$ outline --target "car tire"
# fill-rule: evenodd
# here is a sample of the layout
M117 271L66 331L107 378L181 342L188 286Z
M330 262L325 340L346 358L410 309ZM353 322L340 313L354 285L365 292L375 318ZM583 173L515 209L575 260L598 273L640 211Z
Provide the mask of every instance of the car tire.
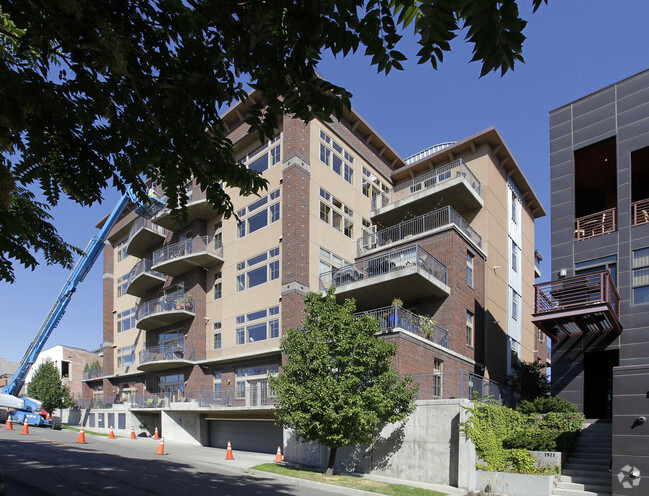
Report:
M8 411L3 409L0 409L0 423L6 423L6 422L8 418Z
M62 428L62 422L61 417L56 416L52 416L51 419L52 425L52 429L57 430L61 430Z

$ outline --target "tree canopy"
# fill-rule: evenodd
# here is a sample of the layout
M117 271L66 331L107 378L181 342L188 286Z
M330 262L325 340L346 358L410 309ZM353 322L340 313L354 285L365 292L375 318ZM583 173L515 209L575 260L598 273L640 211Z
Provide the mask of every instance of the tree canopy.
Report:
M147 181L154 181L165 191L171 209L182 208L188 200L183 186L194 177L205 191L207 199L227 217L234 211L225 187L233 187L246 196L264 189L266 180L237 162L219 111L236 101L247 101L249 88L262 91L264 102L252 102L244 119L261 141L274 135L282 116L290 114L307 121L316 117L327 120L350 106L350 92L318 76L316 68L324 52L342 56L362 49L381 73L401 68L406 57L397 48L402 36L411 29L420 46L416 61L436 67L458 33L465 32L467 41L473 45L473 60L482 62L482 74L499 70L504 74L520 61L526 21L519 16L518 0L473 1L469 0L419 1L407 0L149 0L64 1L34 0L4 2L0 14L0 79L0 279L13 280L13 260L33 269L37 264L33 250L43 250L46 262L71 265L71 248L56 233L46 210L64 195L85 206L100 201L104 187L131 188L144 200ZM31 193L41 191L46 201L38 204ZM536 9L547 0L526 0Z
M354 443L372 443L380 423L403 421L414 409L416 389L411 380L400 378L392 368L392 359L396 352L396 346L378 337L380 327L376 319L368 315L355 316L355 302L349 299L342 305L337 303L333 288L324 295L310 292L305 299L306 318L303 326L297 329L289 330L281 342L281 350L287 359L279 375L268 380L276 398L276 420L282 426L295 429L299 438L305 441L317 441L331 449L327 473L333 472L337 448Z
M539 361L533 362L522 362L515 364L513 374L508 377L508 384L512 387L520 391L522 400L526 400L530 401L540 397L546 397L550 395L551 389L545 369L547 366Z
M63 385L62 381L56 366L52 361L46 360L37 368L27 389L28 396L38 400L42 402L43 409L50 413L59 408L66 408L72 406L74 402L71 397L68 387Z

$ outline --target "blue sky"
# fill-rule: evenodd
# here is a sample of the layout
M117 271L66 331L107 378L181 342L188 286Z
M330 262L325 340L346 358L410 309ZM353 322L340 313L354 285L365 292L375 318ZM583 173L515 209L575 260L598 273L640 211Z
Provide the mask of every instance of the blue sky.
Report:
M462 139L493 125L497 127L549 214L536 222L536 245L544 257L542 281L550 278L550 239L549 144L548 113L554 109L648 67L649 41L646 31L649 8L647 0L552 0L532 16L528 6L521 7L523 15L529 20L523 54L526 62L503 77L492 75L479 79L480 65L471 62L471 47L459 39L436 72L429 65L421 66L412 61L407 62L403 72L392 72L389 76L379 75L362 54L342 59L325 58L318 69L323 76L345 87L354 94L352 105L396 151L405 157L437 143ZM0 328L0 356L12 361L20 360L68 277L70 271L41 265L34 272L17 267L15 284L0 283L0 301L6 303ZM62 321L47 343L46 348L60 344L90 349L97 348L102 340L101 258L75 294ZM97 231L95 223L111 209L118 198L117 192L107 191L103 205L85 209L65 201L52 211L59 233L69 242L83 248ZM411 57L417 52L415 43L405 40L401 50Z

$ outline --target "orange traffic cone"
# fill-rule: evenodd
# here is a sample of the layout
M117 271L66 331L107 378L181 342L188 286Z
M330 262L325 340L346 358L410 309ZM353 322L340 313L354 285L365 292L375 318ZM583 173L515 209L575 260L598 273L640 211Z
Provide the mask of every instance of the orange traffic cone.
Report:
M157 440L159 439L159 436L158 429L159 428L155 427L154 439Z
M234 460L232 449L230 441L228 441L226 456L226 460Z
M163 437L160 441L158 448L155 454L158 455L164 455L164 439Z
M110 426L109 439L116 439L115 435L114 434L113 428L114 427Z
M27 435L29 434L28 423L27 418L24 419L23 428L21 432L22 435Z
M279 462L283 461L283 457L281 452L281 448L282 447L278 446L276 456L275 461L279 461Z
M11 415L8 415L8 417L6 423L6 430L13 430L13 426L12 422Z
M134 427L132 425L132 429L130 438L133 439L137 439L137 438L134 431Z
M81 428L77 442L77 443L86 444L85 438L85 434L83 426Z

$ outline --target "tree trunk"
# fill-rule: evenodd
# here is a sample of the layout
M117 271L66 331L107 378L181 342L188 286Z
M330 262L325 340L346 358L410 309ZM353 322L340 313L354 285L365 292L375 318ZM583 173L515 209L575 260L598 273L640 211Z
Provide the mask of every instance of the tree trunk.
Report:
M330 450L330 454L327 469L325 475L329 476L333 475L334 466L336 457L337 447L331 447Z

